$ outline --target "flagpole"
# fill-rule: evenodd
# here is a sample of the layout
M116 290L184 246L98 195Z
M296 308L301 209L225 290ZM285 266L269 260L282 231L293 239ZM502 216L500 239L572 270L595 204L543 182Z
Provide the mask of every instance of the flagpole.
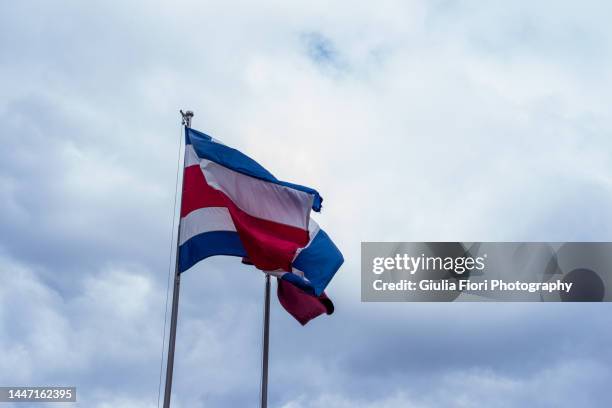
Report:
M261 408L267 408L268 373L269 342L269 332L270 310L270 275L266 273L265 276L265 290L264 313L263 347L262 358L262 368L261 391Z
M180 223L180 214L177 230L175 261L175 268L171 317L171 322L169 338L167 364L165 388L163 408L169 408L170 404L173 372L175 348L177 324L180 287L179 255ZM192 111L186 111L184 114L182 110L180 112L182 116L182 124L187 128L191 128L191 120L194 115ZM183 186L183 180L180 185ZM181 188L181 195L182 193L182 186Z

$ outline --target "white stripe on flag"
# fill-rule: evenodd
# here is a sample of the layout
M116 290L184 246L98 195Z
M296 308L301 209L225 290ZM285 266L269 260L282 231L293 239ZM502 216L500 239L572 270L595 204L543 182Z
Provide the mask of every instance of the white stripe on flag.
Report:
M195 165L199 165L199 158L196 153L193 147L193 145L189 144L185 146L185 155L184 168L189 167Z
M312 218L310 218L309 223L309 241L306 246L297 249L293 259L294 262L302 251L307 248L311 244L315 237L319 232L320 228L317 222ZM301 276L303 276L303 272L293 268L293 272L297 271L301 273Z
M309 245L317 234L319 232L320 228L318 224L315 220L311 218L309 221L309 229L308 227L309 233L309 241L308 245Z
M207 182L210 186L224 193L242 210L254 217L287 225L307 230L314 197L308 193L262 180L239 173L214 162L204 159L200 159L200 166Z
M180 232L179 245L181 245L193 237L202 233L214 231L237 231L227 208L223 207L207 207L195 210L190 213L181 219L181 228Z

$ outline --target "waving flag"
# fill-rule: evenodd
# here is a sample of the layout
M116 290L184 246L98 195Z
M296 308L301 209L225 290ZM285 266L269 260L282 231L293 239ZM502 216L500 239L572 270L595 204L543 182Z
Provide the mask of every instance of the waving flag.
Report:
M330 303L323 294L325 288L342 263L342 255L325 232L320 229L310 217L311 210L320 211L322 199L316 190L299 185L280 181L256 162L244 154L217 141L205 134L186 127L185 163L181 212L179 243L179 271L184 272L199 261L214 255L231 255L245 258L262 271L270 271L284 282L292 284L298 291L281 289L279 282L279 297L284 307L304 325L315 312L302 313L306 305L318 302L323 305ZM326 306L317 310L322 313L329 313L333 308ZM286 293L287 299L281 297Z

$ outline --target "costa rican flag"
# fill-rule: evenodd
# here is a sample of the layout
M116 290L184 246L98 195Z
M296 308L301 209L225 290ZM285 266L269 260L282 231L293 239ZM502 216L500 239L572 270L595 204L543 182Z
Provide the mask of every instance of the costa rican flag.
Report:
M325 288L343 262L343 256L326 233L310 218L311 210L320 211L322 199L316 190L296 184L280 181L251 158L203 133L186 127L186 140L179 242L179 272L183 272L205 258L216 255L227 255L241 257L259 269L279 278L278 294L282 305L302 324L322 313L332 313L333 305L323 293Z

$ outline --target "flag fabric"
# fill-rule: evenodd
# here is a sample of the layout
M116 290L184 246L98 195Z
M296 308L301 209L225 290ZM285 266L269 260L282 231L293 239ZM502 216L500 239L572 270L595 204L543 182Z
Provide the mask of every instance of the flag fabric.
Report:
M311 219L309 229L310 241L306 247L299 249L293 264L293 273L282 271L271 271L267 273L277 277L278 283L277 294L282 307L303 325L321 314L332 314L335 306L325 293L324 289L344 261L341 253L326 233L321 229L315 221Z
M320 315L325 314L332 314L334 310L334 305L324 292L319 296L315 296L304 291L283 279L277 279L278 283L277 288L277 294L280 303L286 311L292 315L297 321L303 325Z
M267 271L272 275L289 282L308 294L316 296L320 296L336 272L342 264L344 260L341 253L326 233L318 225L315 221L311 219L309 225L309 241L307 245L297 250L296 255L292 263L292 271L288 272L281 270Z
M186 127L186 135L179 243L179 272L183 272L205 258L216 255L242 256L262 271L269 271L283 281L292 284L299 293L279 288L279 294L292 294L283 305L293 316L299 315L300 297L304 302L320 299L325 288L343 262L342 255L326 233L310 217L311 210L320 211L322 199L318 192L311 188L279 180L251 158L203 133Z

